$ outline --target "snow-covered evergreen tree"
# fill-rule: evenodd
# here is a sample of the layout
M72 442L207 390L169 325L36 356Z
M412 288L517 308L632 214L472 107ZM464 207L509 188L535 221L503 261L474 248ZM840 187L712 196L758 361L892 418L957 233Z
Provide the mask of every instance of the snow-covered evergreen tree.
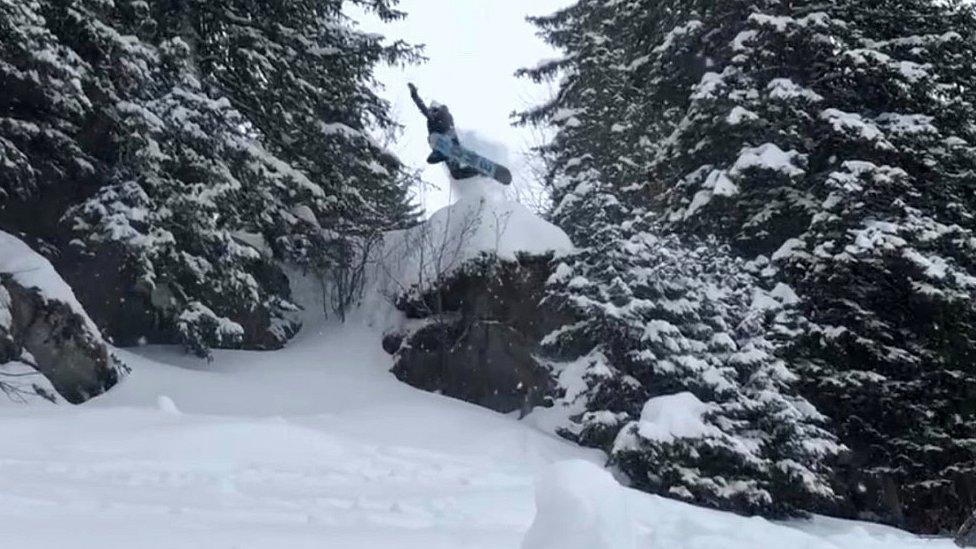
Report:
M841 449L833 436L823 429L824 418L796 392L797 379L776 356L775 339L795 328L790 309L794 296L787 286L776 288L782 304L759 287L751 274L714 239L696 245L663 235L661 224L643 209L648 201L637 199L656 148L651 138L666 134L668 117L649 117L637 82L628 76L649 59L631 59L626 48L655 34L666 43L693 31L695 25L667 34L662 26L640 26L666 14L647 3L582 2L552 16L535 19L551 42L567 51L565 57L522 72L537 80L561 76L559 94L549 103L520 115L523 123L548 123L557 129L553 141L541 148L552 169L549 182L555 205L552 216L582 250L559 267L549 287L548 302L575 319L545 341L566 393L558 405L567 407L573 417L562 433L584 444L603 448L639 488L721 508L779 516L828 505L834 500L829 463ZM634 10L645 12L646 19L635 18Z
M566 52L564 58L527 73L540 78L555 71L563 77L555 99L525 117L557 126L556 138L543 149L554 167L551 181L556 201L583 200L560 187L589 151L597 151L590 164L626 206L660 211L667 231L728 243L772 285L787 282L799 295L808 324L787 339L786 355L812 401L834 421L842 440L854 450L854 459L841 479L847 484L845 496L855 509L923 531L945 531L955 526L972 505L976 432L971 401L976 379L973 357L976 352L976 241L972 231L976 202L976 80L976 23L971 6L961 2L899 1L630 2L586 0L538 22L545 37ZM583 226L590 220L578 216L572 223Z
M88 156L77 142L76 137L92 106L81 85L88 75L88 67L73 51L63 46L47 27L41 9L41 3L35 0L3 0L0 4L0 91L0 181L0 209L7 201L17 197L25 197L37 191L38 187L70 178L80 179L91 176L92 166Z
M628 190L607 184L626 180L640 182L633 156L616 157L606 141L624 130L606 124L610 105L593 89L605 74L592 81L576 81L572 72L562 88L572 107L557 103L524 115L525 121L553 120L559 131L545 153L551 155L555 221L568 231L581 251L561 264L551 282L547 302L574 320L544 341L566 393L557 405L568 409L572 417L561 433L583 444L601 448L640 488L720 508L778 516L830 504L835 497L829 484L831 459L841 450L833 436L821 428L825 418L795 392L796 377L776 358L772 339L778 330L791 330L788 303L767 307L777 301L759 288L749 273L714 242L688 248L673 237L662 237L660 227L629 202ZM602 126L606 133L595 139L595 150L580 118ZM694 425L670 437L670 421ZM780 297L791 302L792 295L784 285ZM534 75L543 78L554 62Z
M377 62L409 62L418 58L414 49L399 41L385 46L381 36L358 31L343 13L343 1L331 0L250 2L241 0L181 1L179 10L162 3L154 8L158 36L179 35L189 46L195 76L213 93L226 97L234 108L243 114L267 151L296 170L323 190L317 196L299 188L280 193L285 201L308 212L305 220L342 233L370 234L411 217L410 207L399 161L371 137L374 132L395 129L386 103L376 95L372 71ZM320 264L331 249L313 235L297 235L292 231L278 231L275 242L297 258ZM387 21L404 16L393 8L395 1L355 1Z
M828 506L836 499L830 484L830 462L841 450L834 436L822 428L826 419L796 392L797 377L776 357L773 333L793 329L790 311L796 297L785 285L770 294L759 289L743 264L731 258L716 241L688 247L673 237L659 237L660 229L640 220L609 227L576 255L563 260L550 282L547 303L574 320L543 341L565 391L556 407L565 407L571 417L561 434L583 444L602 448L639 488L718 508L777 516ZM601 202L585 195L579 204Z
M122 128L127 138L122 162L116 168L114 182L101 188L93 197L68 212L75 233L84 236L74 244L96 252L101 246L122 246L137 274L136 284L147 290L162 317L174 320L184 342L199 354L206 354L208 346L238 346L247 339L251 346L279 347L298 328L283 315L295 307L287 303L286 296L268 289L276 281L260 278L274 266L260 241L274 229L275 217L288 210L281 191L321 196L324 191L270 155L243 130L248 123L225 99L215 100L207 96L191 73L187 62L189 50L185 42L177 37L159 47L161 67L154 79L161 95L138 104L122 100L117 105ZM260 316L256 328L268 332L247 334L242 320L257 311Z
M6 211L0 221L30 234L35 227L15 214L43 207L57 217L33 235L55 240L80 279L90 276L84 265L109 267L125 273L117 291L142 303L134 308L164 341L177 337L202 356L210 346L265 348L280 347L298 327L287 319L289 288L278 265L287 260L321 269L343 269L354 253L355 243L412 218L403 167L370 136L395 129L384 102L373 93L372 68L381 61L410 61L415 51L400 42L386 47L379 36L358 32L342 12L343 3L327 0L304 2L108 2L85 0L67 3L42 0L25 5L5 4L4 31L12 37L3 56L5 71L53 81L36 82L57 109L33 108L44 93L23 108L28 117L47 117L73 147L63 146L57 152L72 169L87 168L92 176L82 185L61 165L56 175L74 183L56 199L47 194ZM1 135L26 168L10 169L3 182L8 194L37 186L26 177L43 169L50 153L28 149L39 141L18 140L24 123ZM364 3L386 19L403 16L386 1ZM140 332L117 334L117 326L108 326L121 343L134 343ZM56 94L63 88L77 95L78 107ZM95 293L95 319L102 303Z

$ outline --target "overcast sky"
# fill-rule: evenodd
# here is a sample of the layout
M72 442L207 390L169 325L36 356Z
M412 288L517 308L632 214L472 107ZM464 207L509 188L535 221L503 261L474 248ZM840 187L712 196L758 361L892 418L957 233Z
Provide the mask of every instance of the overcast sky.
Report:
M392 103L395 116L406 126L406 131L392 148L407 165L424 168L424 179L432 184L421 197L429 214L450 202L452 194L445 171L440 167L427 167L424 161L429 151L425 122L410 100L406 84L414 81L425 99L434 99L449 106L459 130L475 130L481 138L504 144L509 150L508 158L503 160L511 164L517 186L529 185L531 178L523 164L522 155L533 141L532 131L511 127L509 114L545 97L549 91L512 75L519 67L536 65L540 60L558 55L535 35L535 28L524 20L527 15L547 14L569 4L573 0L402 0L399 7L410 15L406 19L388 26L370 18L362 18L364 29L426 46L427 63L402 69L383 67L377 75L386 87L384 94ZM504 154L489 146L493 156Z

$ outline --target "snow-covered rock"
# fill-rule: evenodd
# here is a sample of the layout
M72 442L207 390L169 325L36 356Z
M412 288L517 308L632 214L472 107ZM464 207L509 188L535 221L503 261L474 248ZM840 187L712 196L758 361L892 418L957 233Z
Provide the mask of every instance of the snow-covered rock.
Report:
M462 181L455 184L470 186L471 191L454 203L434 213L429 219L415 227L389 233L384 240L377 263L380 267L377 278L378 283L393 291L415 285L427 285L447 277L467 262L486 254L493 255L503 260L514 260L523 255L541 255L566 253L573 250L572 243L564 231L538 216L527 207L507 200L490 191L495 182L481 177Z
M636 547L635 529L628 508L624 491L609 472L585 460L572 460L557 463L541 475L536 484L536 516L522 543L522 549L632 549Z
M68 285L57 273L49 261L35 252L21 240L7 233L0 231L0 271L5 277L23 287L34 290L48 300L62 302L81 318L87 328L94 332L99 330L88 316Z
M418 388L451 396L504 413L518 410L525 414L534 407L545 404L554 386L549 369L537 361L538 344L559 317L546 310L541 304L546 281L553 270L549 256L524 256L518 260L501 261L487 256L471 262L427 291L403 294L396 304L408 319L407 325L386 339L384 347L397 357L393 372L400 380Z
M0 388L17 401L37 396L52 401L59 400L58 394L70 402L82 402L105 391L116 383L125 368L109 351L98 330L75 297L71 289L60 277L49 262L15 237L0 231Z
M521 205L504 199L484 178L474 178L455 183L470 186L470 192L417 227L389 234L384 243L376 275L379 294L394 302L403 315L395 319L383 347L398 357L393 372L406 383L425 390L437 392L503 412L523 411L544 403L552 388L550 372L535 359L539 341L553 325L540 306L545 284L551 273L551 257L574 249L566 234Z

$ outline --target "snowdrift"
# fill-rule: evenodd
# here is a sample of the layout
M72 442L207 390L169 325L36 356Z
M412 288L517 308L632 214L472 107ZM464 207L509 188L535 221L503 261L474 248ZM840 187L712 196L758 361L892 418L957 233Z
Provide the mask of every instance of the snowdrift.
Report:
M5 548L34 549L69 546L81 549L186 549L208 547L255 549L538 549L536 533L522 541L529 529L558 537L578 523L594 525L581 539L626 542L632 532L637 547L680 549L951 549L951 541L918 538L888 527L820 518L779 523L708 510L620 487L602 468L603 456L544 433L515 418L407 386L389 375L390 360L378 346L379 332L364 323L324 324L311 322L290 346L277 352L215 351L213 364L205 366L177 348L146 347L122 354L134 371L114 390L79 407L21 407L0 409L0 466L0 537ZM603 549L576 543L559 549Z
M555 464L538 478L536 485L536 518L523 540L522 549L635 549L634 523L629 513L623 493L616 481L607 471L587 461L572 460Z

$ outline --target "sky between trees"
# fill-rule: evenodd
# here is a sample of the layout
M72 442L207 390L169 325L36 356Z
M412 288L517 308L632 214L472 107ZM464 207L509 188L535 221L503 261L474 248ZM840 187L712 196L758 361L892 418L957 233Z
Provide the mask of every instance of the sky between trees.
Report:
M474 130L484 139L508 147L508 161L515 175L515 192L530 194L531 175L523 154L536 141L532 130L511 127L509 113L535 103L548 92L545 88L514 77L513 73L520 67L536 65L539 61L557 54L536 35L534 27L525 21L525 16L549 13L570 4L570 0L533 0L530 4L520 0L402 0L399 7L410 16L389 26L367 16L359 17L364 28L385 34L390 40L398 39L425 44L428 62L420 66L380 68L377 76L386 87L383 95L393 104L393 113L405 127L404 133L391 148L408 166L422 168L424 180L432 184L421 192L421 198L428 215L452 201L453 196L446 173L441 166L428 167L424 161L429 151L425 122L411 102L405 83L415 81L424 99L435 100L450 106L459 131ZM492 149L487 154L500 154Z

